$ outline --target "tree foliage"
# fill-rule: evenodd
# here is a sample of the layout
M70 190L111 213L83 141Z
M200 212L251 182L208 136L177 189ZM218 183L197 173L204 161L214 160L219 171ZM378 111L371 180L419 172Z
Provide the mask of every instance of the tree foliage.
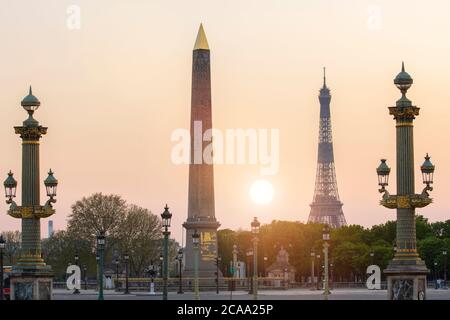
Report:
M353 225L331 230L330 250L329 251L330 261L333 265L334 278L338 281L353 281L357 279L365 279L367 267L372 264L377 264L382 270L386 268L394 253L394 246L396 235L396 221L389 221L383 224L375 225L368 229L358 225ZM282 246L289 254L289 263L296 268L298 281L311 275L311 251L320 256L320 264L323 264L323 247L322 233L323 225L312 223L308 224L286 221L273 221L269 224L262 225L260 229L258 247L258 264L262 270L274 262L278 252ZM427 219L421 216L416 216L416 222L418 249L419 253L426 263L428 268L433 269L436 260L438 272L443 272L444 259L442 252L446 249L450 254L450 221L429 223ZM237 245L239 249L238 260L247 261L246 251L252 248L252 234L248 231L219 230L218 238L219 246L219 253L222 257L222 271L225 271L232 258L233 244ZM267 257L267 266L263 257ZM316 266L319 261L315 260Z

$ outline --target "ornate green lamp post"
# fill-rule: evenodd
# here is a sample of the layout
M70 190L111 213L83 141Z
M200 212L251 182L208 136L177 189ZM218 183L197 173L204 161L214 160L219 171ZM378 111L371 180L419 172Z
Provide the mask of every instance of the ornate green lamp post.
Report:
M170 231L169 233L168 229L170 226L172 214L169 211L167 204L165 205L164 211L161 215L162 219L162 224L164 229L163 233L164 237L164 242L163 255L164 259L163 266L163 300L167 300L168 298L168 246Z
M194 254L194 296L195 300L199 300L200 299L199 290L199 277L198 273L199 257L199 249L200 235L197 230L198 229L195 229L193 234L192 235Z
M328 295L330 294L329 285L329 264L328 259L329 247L330 233L329 226L325 225L323 229L323 242L324 262L324 299L328 301Z
M99 261L98 259L99 265L99 293L98 300L104 300L103 287L104 263L104 259L105 239L105 234L102 230L99 235L97 237L97 248L99 256Z
M413 130L413 121L419 114L419 108L412 105L411 101L406 97L406 93L414 81L407 72L402 63L402 69L393 82L401 92L402 96L393 107L389 107L389 114L393 116L396 123L396 146L397 160L396 164L397 184L397 195L390 195L387 189L390 170L385 159L381 159L381 165L377 168L379 191L383 196L380 204L389 209L397 209L396 249L394 257L384 271L387 277L388 289L388 298L395 300L409 300L426 299L426 277L429 271L424 262L419 257L416 246L415 208L421 208L430 204L432 200L429 196L428 191L432 191L433 175L435 167L430 161L430 157L426 154L425 161L421 167L423 182L426 185L421 194L415 194Z
M57 201L55 200L58 181L55 179L51 170L44 183L49 198L43 207L40 203L40 188L39 184L40 176L39 151L40 138L47 133L47 128L40 125L38 121L33 118L33 113L40 107L40 102L33 94L30 86L29 94L22 100L21 104L28 114L28 118L24 121L22 126L14 127L15 133L19 135L22 140L22 205L18 206L13 200L16 195L17 184L11 171L4 183L6 199L6 203L11 205L7 213L11 216L22 220L22 237L20 255L17 264L13 268L11 279L11 299L20 300L50 300L52 296L52 290L53 274L50 266L46 265L41 254L40 219L49 217L56 212L51 205Z
M257 217L254 217L254 219L251 223L251 231L253 235L253 240L252 238L253 244L253 299L256 300L258 299L258 268L257 264L258 260L257 254L258 242L258 236L260 228L260 223L257 219Z

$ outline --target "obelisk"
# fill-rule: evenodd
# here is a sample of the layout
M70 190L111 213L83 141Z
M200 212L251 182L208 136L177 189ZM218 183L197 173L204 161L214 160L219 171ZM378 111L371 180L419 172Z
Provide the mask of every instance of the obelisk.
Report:
M220 225L215 218L214 183L213 164L203 157L203 151L212 142L202 139L205 132L212 127L211 90L210 61L210 51L205 33L202 25L200 25L193 51L192 78L190 130L191 140L189 174L188 207L188 219L183 225L186 230L185 273L188 278L194 275L194 256L192 235L196 229L200 236L200 249L198 265L199 270L200 286L205 280L201 278L209 278L213 280L216 271L215 260L217 256L217 230Z

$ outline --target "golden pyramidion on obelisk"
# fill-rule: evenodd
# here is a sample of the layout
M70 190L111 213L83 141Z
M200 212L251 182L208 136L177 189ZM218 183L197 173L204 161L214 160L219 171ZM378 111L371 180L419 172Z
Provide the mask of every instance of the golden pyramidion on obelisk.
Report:
M194 50L198 50L200 49L209 50L209 47L205 32L202 24L200 24L200 25L193 51Z

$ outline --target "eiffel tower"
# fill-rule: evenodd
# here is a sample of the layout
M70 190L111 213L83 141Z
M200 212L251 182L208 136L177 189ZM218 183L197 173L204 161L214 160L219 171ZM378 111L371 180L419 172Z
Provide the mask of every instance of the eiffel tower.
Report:
M338 190L335 170L332 137L332 132L330 108L330 102L331 98L330 91L326 84L326 76L324 67L323 86L320 90L319 98L320 104L320 125L319 134L318 157L315 186L313 201L310 205L311 209L308 222L312 222L328 224L331 227L338 228L347 224L342 209L343 204L340 200Z

